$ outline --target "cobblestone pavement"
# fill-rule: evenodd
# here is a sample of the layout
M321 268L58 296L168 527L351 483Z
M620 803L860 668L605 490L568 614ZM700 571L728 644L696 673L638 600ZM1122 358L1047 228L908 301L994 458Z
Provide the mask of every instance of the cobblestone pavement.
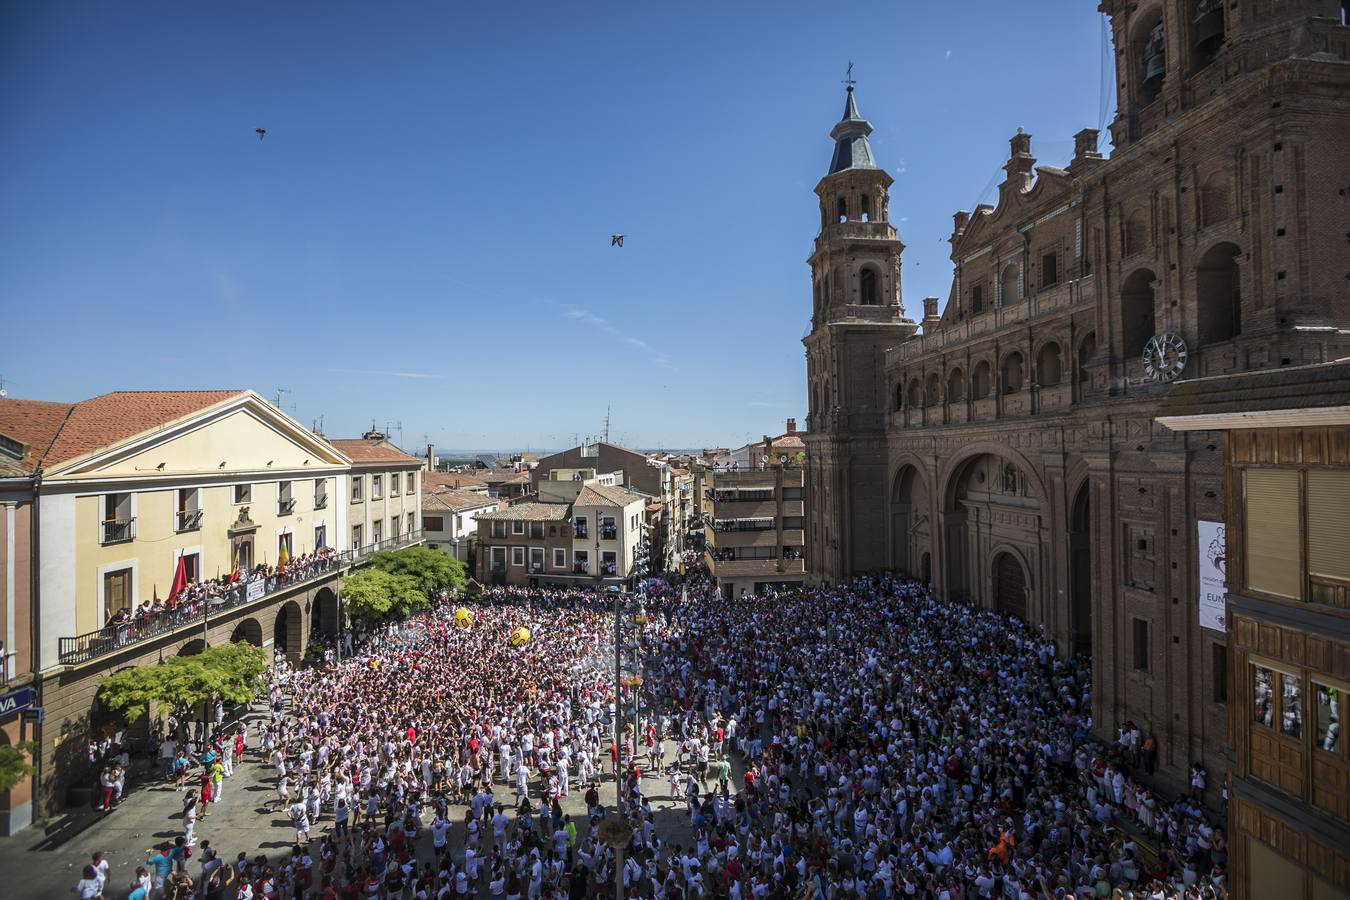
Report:
M181 792L168 783L153 778L128 793L119 807L107 815L82 810L73 812L69 829L78 833L54 844L37 825L11 837L0 838L0 873L4 873L3 897L68 898L93 852L103 852L111 867L106 898L116 900L126 897L137 866L144 863L153 847L182 833ZM289 854L294 835L288 816L276 808L273 774L254 747L224 785L221 802L212 804L207 817L197 820L197 841L208 840L228 862L241 851L278 857ZM652 803L658 833L667 843L687 843L691 835L683 801L671 802L666 776L654 774L644 779L644 792ZM462 857L464 806L451 806L451 848ZM578 821L585 819L584 791L574 791L561 803L564 812ZM605 776L600 789L602 802L611 809L615 798L613 779ZM312 831L316 853L319 837L333 826L329 808ZM418 843L419 859L433 858L428 828ZM498 774L493 795L498 801L515 799ZM197 879L201 854L195 852L187 871ZM739 784L742 767L733 754L733 780ZM667 761L674 760L675 745L667 743ZM490 828L485 836L487 846L492 846Z

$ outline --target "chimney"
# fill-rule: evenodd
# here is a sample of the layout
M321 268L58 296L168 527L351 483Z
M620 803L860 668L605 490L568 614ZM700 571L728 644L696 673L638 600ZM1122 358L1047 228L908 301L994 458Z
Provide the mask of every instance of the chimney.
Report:
M435 471L435 467L436 461L434 451L434 447L432 443L428 443L426 446L426 453L425 468L427 472L431 472Z
M1099 161L1103 158L1097 149L1099 138L1099 133L1098 129L1086 128L1074 135L1075 143L1074 156L1069 168L1072 169L1081 167L1087 161Z
M1031 154L1031 135L1025 133L1020 126L1015 134L1010 140L1010 158L1004 167L1008 177L1005 183L1011 188L1018 190L1027 190L1032 184L1032 171L1036 160Z
M788 418L786 421L786 433L789 435L795 435L797 432L797 424L795 418Z

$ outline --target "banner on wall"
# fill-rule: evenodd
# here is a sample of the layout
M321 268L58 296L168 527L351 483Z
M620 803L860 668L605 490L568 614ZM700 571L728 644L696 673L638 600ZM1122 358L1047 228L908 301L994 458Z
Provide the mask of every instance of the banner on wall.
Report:
M1201 627L1219 631L1226 631L1226 542L1225 523L1197 521L1199 565L1199 619Z
M248 583L246 597L248 601L259 599L264 596L265 590L265 581L261 579Z

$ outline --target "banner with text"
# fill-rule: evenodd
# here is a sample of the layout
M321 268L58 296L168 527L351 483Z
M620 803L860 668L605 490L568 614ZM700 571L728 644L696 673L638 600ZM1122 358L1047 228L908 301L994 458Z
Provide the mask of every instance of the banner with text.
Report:
M265 581L261 579L248 583L246 595L248 601L259 599L265 595Z
M1199 619L1201 627L1219 631L1226 631L1226 543L1225 524L1220 522L1197 521L1199 561Z

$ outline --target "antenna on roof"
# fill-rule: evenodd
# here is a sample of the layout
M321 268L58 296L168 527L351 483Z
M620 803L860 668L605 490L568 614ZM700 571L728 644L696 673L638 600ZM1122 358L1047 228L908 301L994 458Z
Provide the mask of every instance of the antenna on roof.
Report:
M5 388L6 382L3 378L0 378L0 398L6 397L8 393L7 389Z
M607 405L606 415L604 421L604 441L608 444L610 437L610 416L611 406Z
M290 389L288 389L279 387L274 390L276 391L275 396L274 406L280 410L281 410L282 399L284 394L290 394L294 392Z
M403 443L403 423L400 421L396 422L387 422L385 432L386 436L391 435L394 428L398 429L400 437L399 446L402 447Z
M312 432L319 436L323 436L324 422L324 415L322 414L316 419L312 420Z

